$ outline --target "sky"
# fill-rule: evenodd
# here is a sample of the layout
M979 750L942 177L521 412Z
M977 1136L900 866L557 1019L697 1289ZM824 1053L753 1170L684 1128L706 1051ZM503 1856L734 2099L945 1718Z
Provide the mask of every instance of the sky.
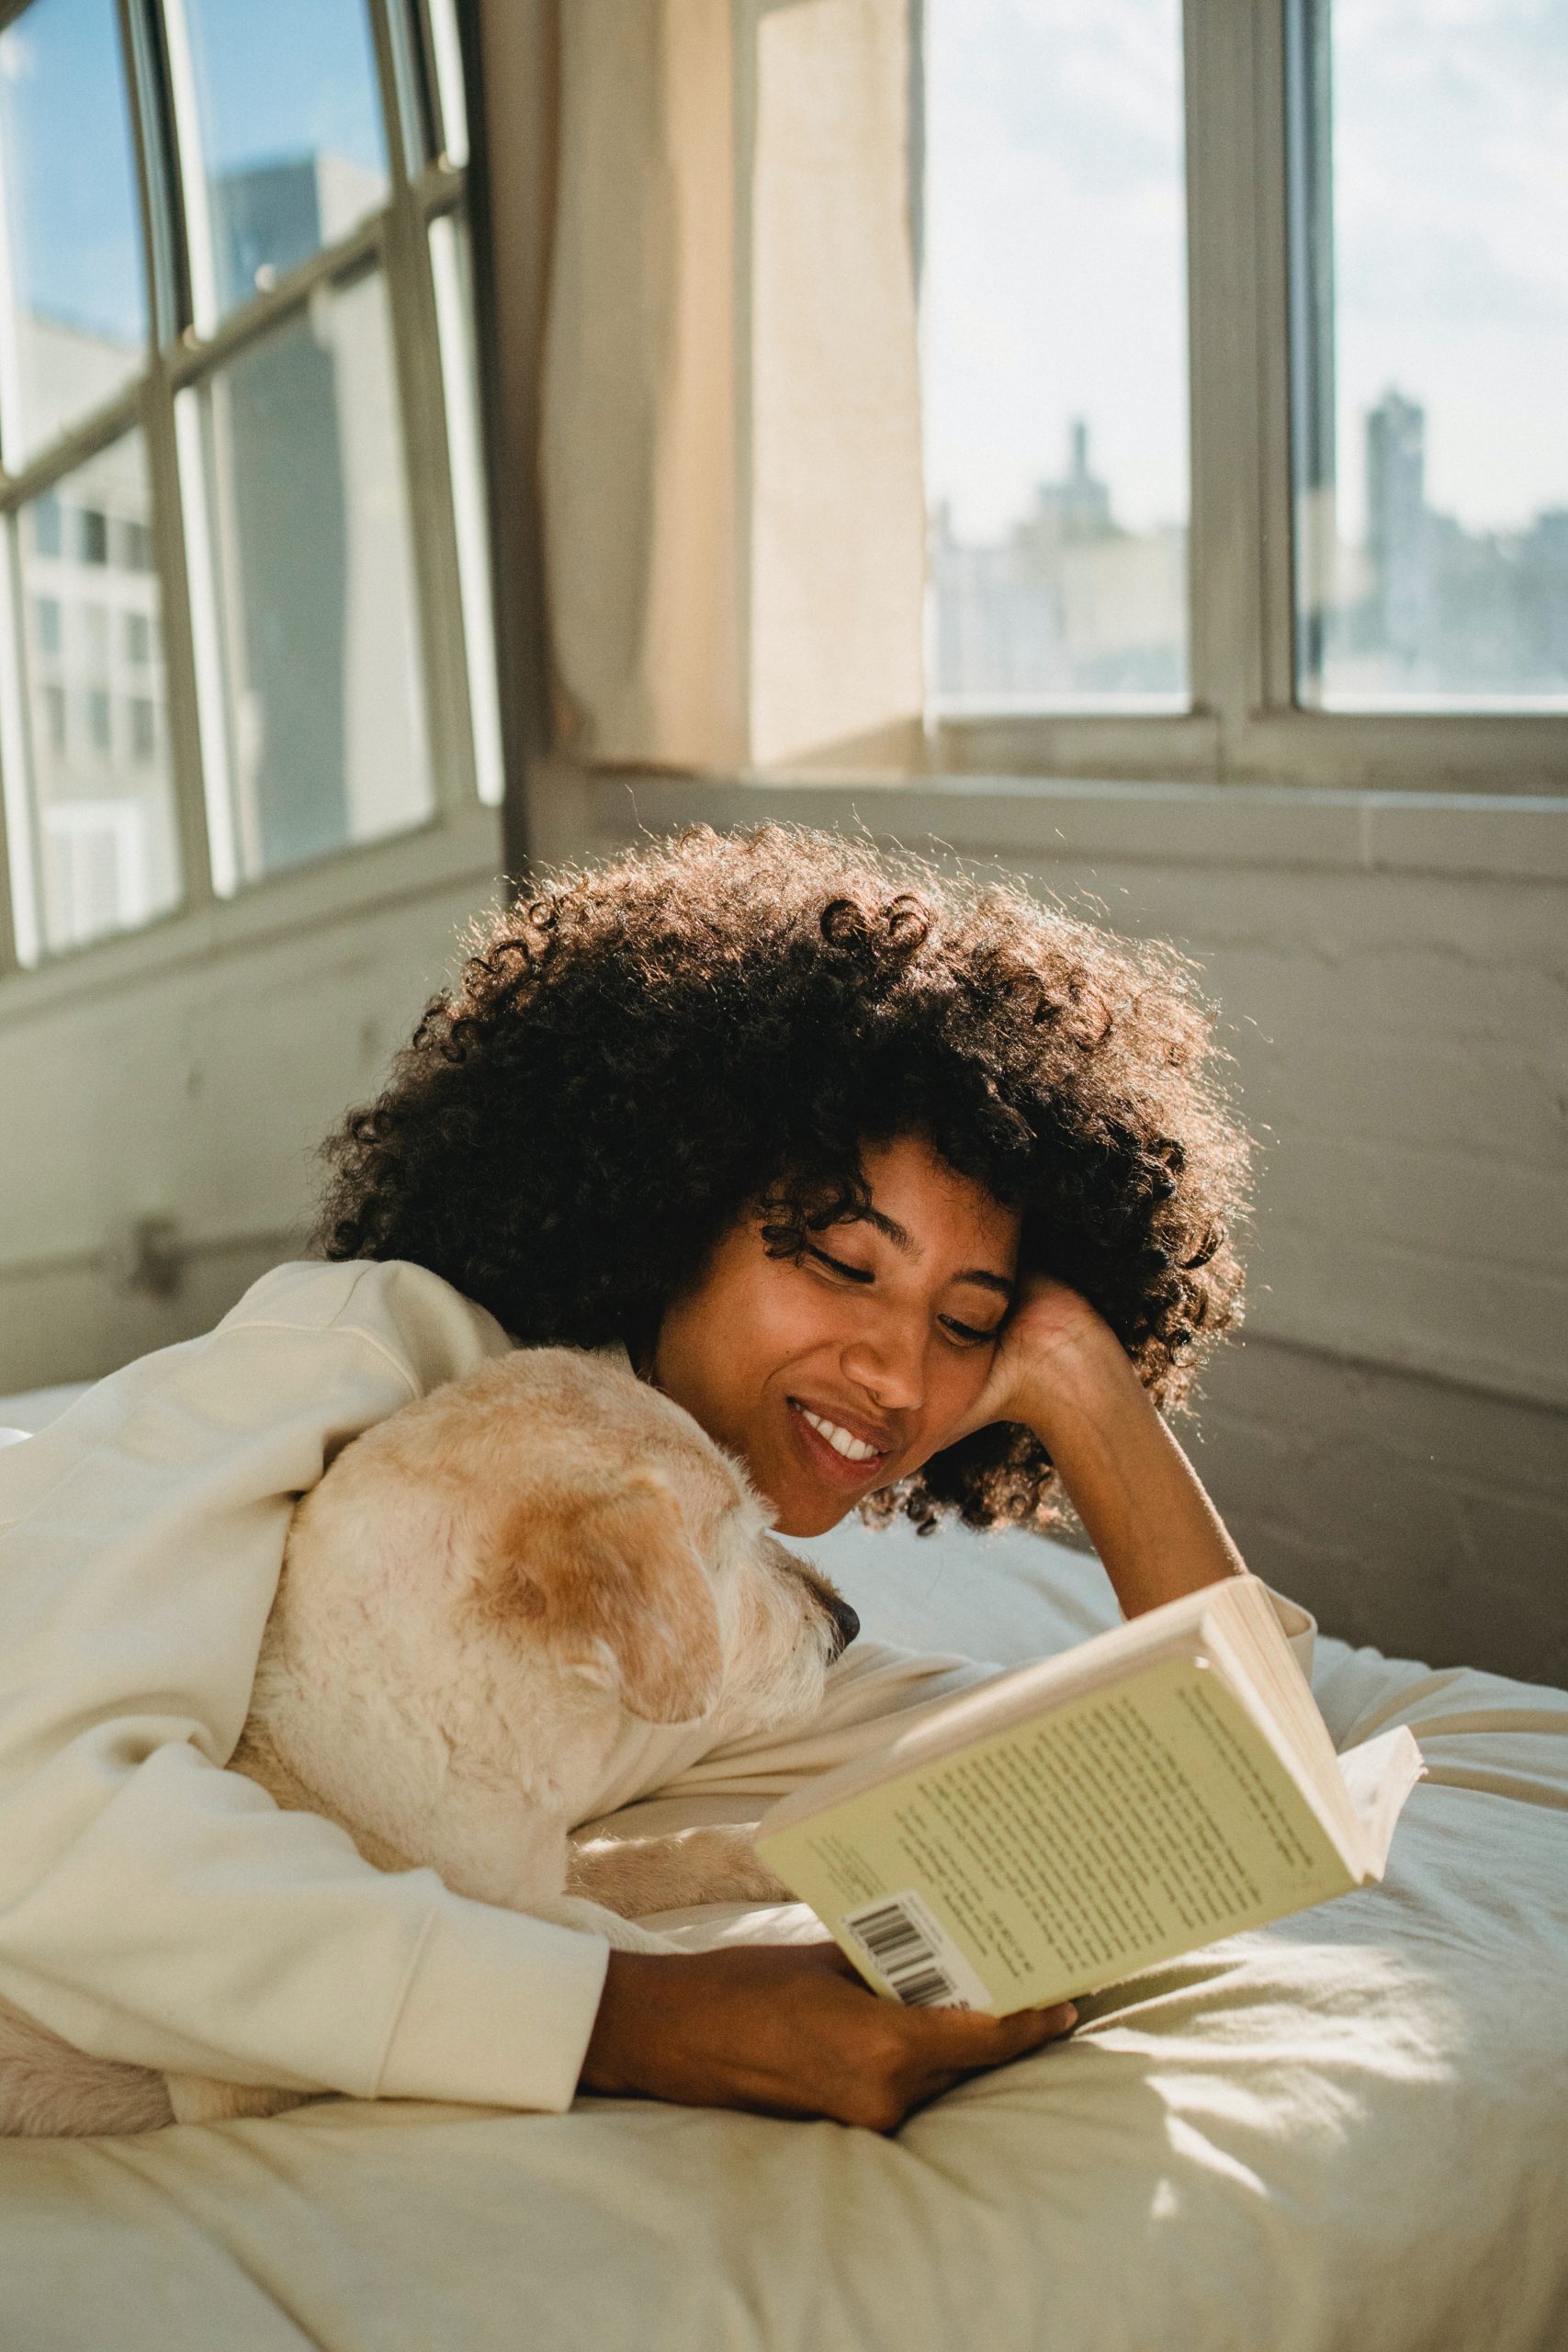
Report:
M1178 0L928 0L928 155L924 346L929 485L951 500L961 536L990 537L1026 506L1033 481L1060 474L1069 417L1090 422L1092 463L1112 487L1120 517L1138 528L1184 519L1187 499L1180 67ZM1564 0L1342 0L1334 11L1337 404L1341 525L1359 533L1363 413L1393 385L1427 405L1429 501L1473 527L1512 526L1568 497L1568 12Z
M135 343L144 332L146 313L133 150L124 96L114 0L36 0L0 37L0 121L7 205L24 297L39 309L118 340ZM323 148L378 170L386 164L364 0L186 0L207 164L214 173Z
M1063 471L1069 419L1081 414L1091 425L1090 464L1113 484L1122 518L1140 526L1184 519L1188 503L1184 231L1178 0L928 0L926 72L928 101L922 354L930 492L950 498L960 536L987 537L1024 508L1033 481Z

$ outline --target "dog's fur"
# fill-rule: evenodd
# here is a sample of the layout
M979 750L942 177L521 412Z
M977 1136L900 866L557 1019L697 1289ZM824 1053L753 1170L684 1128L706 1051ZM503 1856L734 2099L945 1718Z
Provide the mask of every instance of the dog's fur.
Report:
M571 1844L571 1828L602 1812L603 1770L628 1714L657 1724L701 1720L712 1743L810 1714L854 1620L822 1577L769 1537L766 1510L739 1469L685 1413L613 1359L558 1349L515 1351L392 1416L349 1444L296 1510L234 1770L256 1781L281 1805L335 1820L378 1869L432 1866L459 1894L601 1933L624 1949L671 1949L626 1917L712 1899L781 1896L743 1832L720 1826L637 1841ZM169 2121L271 2112L300 2102L297 2093L155 2073L90 2057L0 2002L0 2132L36 2134L138 2131Z

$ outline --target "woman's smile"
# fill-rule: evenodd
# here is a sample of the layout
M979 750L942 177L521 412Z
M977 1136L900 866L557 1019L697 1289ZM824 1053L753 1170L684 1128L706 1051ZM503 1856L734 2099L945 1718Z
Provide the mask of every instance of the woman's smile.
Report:
M894 1450L890 1442L877 1447L853 1432L849 1417L838 1420L813 1410L801 1400L792 1396L786 1400L796 1441L814 1473L849 1490L872 1490L880 1481L879 1475Z

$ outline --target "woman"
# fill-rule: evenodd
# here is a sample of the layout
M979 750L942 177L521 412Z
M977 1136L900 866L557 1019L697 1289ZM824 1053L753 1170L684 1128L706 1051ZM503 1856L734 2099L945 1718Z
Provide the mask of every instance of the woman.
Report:
M1243 1566L1156 1408L1181 1400L1201 1351L1235 1317L1241 1276L1229 1236L1245 1192L1246 1148L1214 1088L1207 1023L1173 955L1122 945L1005 889L962 884L830 837L765 828L727 840L703 829L521 902L479 936L455 989L434 1001L378 1102L352 1114L326 1149L334 1168L315 1261L266 1276L213 1334L128 1367L0 1466L0 1994L100 2057L280 2086L563 2108L579 2086L887 2127L963 2075L1032 2050L1072 2022L1065 2010L998 2019L878 2003L827 1944L647 1957L456 1896L428 1871L377 1874L325 1821L276 1812L254 1785L230 1772L294 1498L359 1429L513 1345L626 1343L635 1364L743 1459L786 1534L820 1533L846 1513L1043 1526L1070 1498L1130 1614ZM857 1645L835 1669L821 1716L803 1734L705 1751L699 1724L650 1741L617 1804L671 1789L761 1800L868 1746L977 1669Z

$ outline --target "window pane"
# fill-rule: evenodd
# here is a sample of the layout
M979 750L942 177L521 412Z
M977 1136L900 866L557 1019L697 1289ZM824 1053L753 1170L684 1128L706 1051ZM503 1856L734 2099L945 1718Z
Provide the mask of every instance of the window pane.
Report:
M179 896L178 861L167 752L164 680L158 655L159 588L156 573L130 558L138 535L149 530L150 495L142 436L129 433L18 512L17 525L34 810L38 835L42 940L51 950L68 949L111 932L134 927L175 905ZM141 659L129 658L133 641L147 649Z
M1179 0L927 0L923 333L936 697L946 704L1171 707L1185 701L1187 676L1186 528L1189 504L1181 54Z
M114 0L36 0L0 37L0 149L3 154L4 236L0 240L0 418L6 462L14 470L79 417L113 397L143 363L147 334L147 301L133 148Z
M200 138L204 190L187 191L194 267L199 284L206 260L211 309L224 314L323 247L346 235L387 200L387 152L368 18L363 0L267 0L266 6L235 7L230 0L185 0L191 79Z
M221 619L223 718L209 711L209 770L229 781L214 832L221 887L225 864L242 879L419 823L432 809L406 511L384 288L375 274L343 290L320 289L308 309L217 372L200 394L204 466L193 510L207 513L213 540L211 570ZM204 548L192 564L197 584L209 568Z
M1298 695L1306 703L1339 707L1561 707L1568 697L1568 175L1564 161L1564 91L1568 89L1568 14L1512 0L1470 0L1461 11L1416 10L1379 0L1329 15L1325 0L1298 0L1293 93Z

